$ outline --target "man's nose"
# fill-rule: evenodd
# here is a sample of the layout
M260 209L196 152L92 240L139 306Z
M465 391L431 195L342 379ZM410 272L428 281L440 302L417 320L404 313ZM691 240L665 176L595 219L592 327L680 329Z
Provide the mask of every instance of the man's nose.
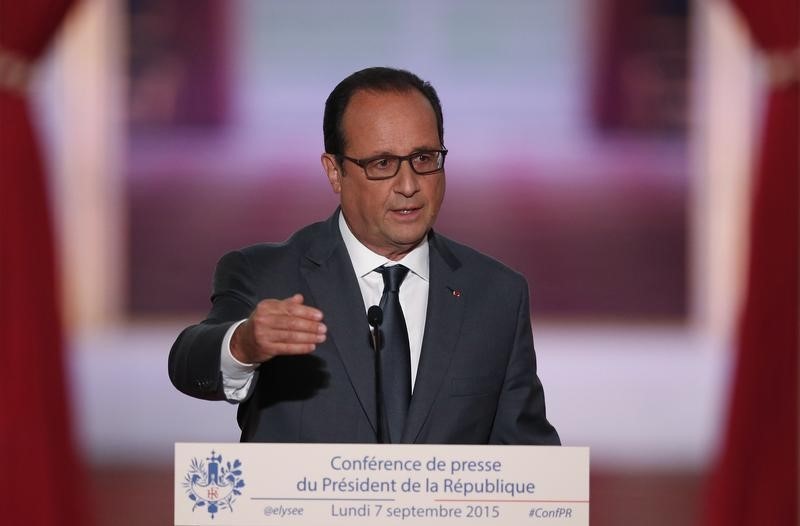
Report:
M405 159L401 164L398 172L395 178L395 191L409 197L418 192L420 188L419 183L419 175L411 168L410 159Z

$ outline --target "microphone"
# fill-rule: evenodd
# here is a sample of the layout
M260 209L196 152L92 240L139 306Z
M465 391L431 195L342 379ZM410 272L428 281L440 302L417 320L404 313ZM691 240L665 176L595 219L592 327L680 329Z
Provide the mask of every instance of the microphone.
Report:
M367 317L369 325L376 329L382 324L383 316L383 312L381 308L376 305L372 305L368 310Z
M367 319L369 324L373 329L371 332L373 348L375 352L375 387L377 438L377 443L385 443L385 438L388 437L388 431L384 416L384 406L381 377L380 329L383 319L383 311L379 306L374 305L368 308Z

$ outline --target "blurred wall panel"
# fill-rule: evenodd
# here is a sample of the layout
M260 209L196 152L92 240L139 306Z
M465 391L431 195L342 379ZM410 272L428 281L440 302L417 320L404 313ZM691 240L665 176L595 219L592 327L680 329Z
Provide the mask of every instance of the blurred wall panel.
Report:
M80 3L68 19L36 80L36 107L47 151L48 170L52 177L52 198L55 211L63 278L64 316L68 327L84 330L97 328L107 323L117 321L125 314L127 263L127 225L123 151L127 129L123 121L123 101L125 70L119 58L124 55L125 11L120 3L93 0Z
M229 3L222 0L169 0L126 0L129 27L128 38L128 122L132 128L143 128L151 132L161 129L188 127L198 128L223 126L229 119L229 25L228 21Z
M691 129L691 170L694 175L691 181L690 225L691 241L691 316L697 326L722 339L729 339L742 301L750 200L750 184L756 131L759 127L757 115L760 104L756 97L759 72L744 23L727 2L701 2L697 2L696 31L696 57L693 112L694 117Z

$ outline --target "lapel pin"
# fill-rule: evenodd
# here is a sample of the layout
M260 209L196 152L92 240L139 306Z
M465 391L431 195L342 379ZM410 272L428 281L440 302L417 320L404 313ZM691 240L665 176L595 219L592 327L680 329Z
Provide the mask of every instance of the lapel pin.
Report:
M461 297L461 291L457 289L450 289L452 294L452 296L457 298Z

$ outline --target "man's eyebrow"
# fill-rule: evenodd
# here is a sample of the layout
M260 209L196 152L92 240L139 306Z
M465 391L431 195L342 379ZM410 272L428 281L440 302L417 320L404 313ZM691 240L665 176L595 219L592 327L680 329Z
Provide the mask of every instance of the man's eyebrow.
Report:
M410 155L417 152L426 151L438 151L442 148L428 145L426 146L418 146L412 149L405 155L389 151L382 151L369 155L363 158L371 158L387 156L392 156L401 157L406 155Z

